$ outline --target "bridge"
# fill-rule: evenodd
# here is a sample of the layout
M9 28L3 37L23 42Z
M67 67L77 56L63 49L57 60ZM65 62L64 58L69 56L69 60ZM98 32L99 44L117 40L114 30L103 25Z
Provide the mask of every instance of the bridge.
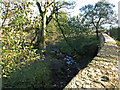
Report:
M74 88L72 89L77 88L120 88L119 82L120 78L119 77L118 72L120 72L120 71L118 71L119 64L118 59L118 48L116 44L115 40L108 35L104 33L101 33L101 35L100 40L101 38L100 47L101 47L98 52L97 56L93 58L93 59L87 66L87 67L82 70L80 70L76 76L72 79L64 89L64 90L69 89L67 90Z

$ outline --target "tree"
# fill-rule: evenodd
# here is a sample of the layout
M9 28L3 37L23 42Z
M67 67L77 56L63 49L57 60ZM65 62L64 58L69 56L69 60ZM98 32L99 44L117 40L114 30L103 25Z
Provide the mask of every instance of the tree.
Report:
M46 45L45 41L46 37L46 27L53 18L56 13L62 8L67 6L68 5L72 5L72 3L68 3L64 1L60 1L50 0L46 0L42 1L38 2L40 1L36 1L37 7L38 7L41 19L41 26L42 27L38 28L37 39L36 46L40 46L38 47L42 46L40 45L42 42L43 46L43 49L46 49Z
M68 24L70 28L70 34L73 34L71 35L76 34L74 35L78 36L85 34L88 34L90 32L89 29L89 25L86 23L85 25L83 19L82 20L82 16L80 13L79 15L72 17L71 16L68 20Z
M1 7L0 6L1 12L2 21L1 31L3 31L1 36L2 38L2 64L1 62L2 68L2 72L3 77L6 77L10 74L7 74L15 71L13 70L20 69L24 66L32 63L36 60L40 60L40 55L36 54L36 50L38 49L31 49L34 47L29 44L31 42L25 39L27 38L28 33L24 32L25 26L32 22L30 21L28 16L28 12L32 12L29 7L30 3L28 2L23 3L21 2L16 1L16 2L4 0L5 1L0 1Z
M27 21L31 21L29 20L28 19L28 12L32 12L32 11L29 7L31 4L32 6L32 3L25 1L27 2L17 1L15 2L10 0L6 1L8 0L2 0L1 2L0 0L1 8L0 6L1 12L0 10L1 14L2 23L1 27L4 28L2 27L11 25L13 26L15 24L14 21L16 15L20 16L22 18L27 19Z
M115 6L114 5L109 3L105 1L101 1L97 2L95 5L91 5L91 4L85 6L80 9L81 13L82 15L83 13L83 17L82 20L86 23L84 24L89 24L90 26L91 27L95 29L96 29L96 36L98 40L98 29L99 29L103 26L101 25L110 24L114 24L116 20L116 17L114 11L111 9Z

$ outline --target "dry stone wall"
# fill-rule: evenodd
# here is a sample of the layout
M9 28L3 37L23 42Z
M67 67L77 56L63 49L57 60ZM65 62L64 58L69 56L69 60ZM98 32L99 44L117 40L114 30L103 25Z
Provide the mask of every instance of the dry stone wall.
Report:
M79 72L68 84L64 89L64 90L69 89L71 90L75 88L117 88L119 87L118 78L119 78L118 73L118 48L116 44L115 39L114 41L111 37L104 33L101 33L101 48L98 53L96 57L95 56L91 63L89 63L87 67L80 71Z

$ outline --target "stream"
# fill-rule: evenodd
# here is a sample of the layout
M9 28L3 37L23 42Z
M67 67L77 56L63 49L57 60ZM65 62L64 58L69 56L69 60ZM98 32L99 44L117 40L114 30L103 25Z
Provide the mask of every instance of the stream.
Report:
M58 47L53 47L49 49L51 50L49 51L53 52L50 54L54 57L52 58L56 57L57 60L54 60L54 58L51 66L52 68L52 84L54 88L64 88L70 81L81 69L79 63L77 63L73 57L68 55L60 50ZM57 69L58 68L60 69Z
M67 65L70 65L74 63L75 61L72 57L68 56L67 55L64 59Z

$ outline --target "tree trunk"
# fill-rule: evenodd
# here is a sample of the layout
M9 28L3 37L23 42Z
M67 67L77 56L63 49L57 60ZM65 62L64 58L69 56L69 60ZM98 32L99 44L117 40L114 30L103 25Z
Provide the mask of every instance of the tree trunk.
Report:
M37 40L35 44L35 48L36 48L40 49L42 41L42 32L40 28L37 33Z
M40 48L42 45L42 49L44 49L45 51L46 47L46 16L45 14L42 18L42 22L41 29L38 29L37 36L37 41L35 45L35 47Z
M43 42L42 40L43 46L44 51L46 48L46 13L43 17L42 22L42 36Z
M97 41L99 39L98 32L98 28L96 28L96 35Z

